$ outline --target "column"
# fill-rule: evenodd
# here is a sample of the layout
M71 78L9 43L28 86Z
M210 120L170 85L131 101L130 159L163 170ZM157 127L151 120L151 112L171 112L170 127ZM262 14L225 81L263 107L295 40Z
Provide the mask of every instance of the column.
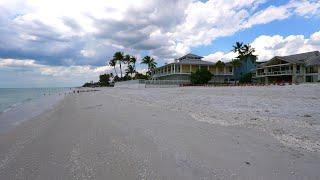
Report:
M318 65L318 72L317 70L318 74L318 78L317 80L319 83L320 79L320 65Z
M173 65L174 75L176 72L176 68L174 67L176 67L174 63Z
M306 67L301 65L300 68L301 73L302 77L302 82L305 83L306 81Z
M219 72L218 71L219 68L216 66L215 67L215 71L217 76Z
M296 83L297 81L297 75L296 74L297 68L296 64L293 64L292 73L292 83Z
M228 74L225 72L227 72L226 67L225 65L224 68L224 74Z
M207 69L209 72L210 70L209 65L208 64Z
M180 64L180 73L182 73L182 64Z
M191 74L192 70L192 65L190 63L189 67L189 71Z
M266 68L264 68L264 74L265 80L265 84L269 84L268 77L267 78L268 69Z

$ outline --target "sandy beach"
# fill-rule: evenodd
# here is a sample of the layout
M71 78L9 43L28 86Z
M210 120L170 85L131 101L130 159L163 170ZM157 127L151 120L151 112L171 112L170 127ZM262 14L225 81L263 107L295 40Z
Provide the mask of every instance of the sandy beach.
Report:
M143 89L103 88L95 92L86 92L68 95L53 108L30 120L24 122L5 133L0 134L0 179L120 179L254 179L264 179L268 180L277 179L320 179L319 169L320 165L320 84L307 84L306 85L255 87L213 87L157 88Z

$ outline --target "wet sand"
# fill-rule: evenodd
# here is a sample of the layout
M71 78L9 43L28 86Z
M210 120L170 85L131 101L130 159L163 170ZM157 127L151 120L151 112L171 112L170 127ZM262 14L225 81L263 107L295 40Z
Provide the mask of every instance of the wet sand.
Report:
M44 113L29 121L23 123L6 133L0 135L0 179L122 179L269 179L320 179L319 169L320 165L319 153L292 148L284 145L268 133L252 128L238 125L226 126L200 121L186 113L168 109L149 103L143 103L130 98L130 93L127 98L120 98L114 95L115 89L106 89L99 91L69 95L53 109ZM219 114L214 118L219 119Z

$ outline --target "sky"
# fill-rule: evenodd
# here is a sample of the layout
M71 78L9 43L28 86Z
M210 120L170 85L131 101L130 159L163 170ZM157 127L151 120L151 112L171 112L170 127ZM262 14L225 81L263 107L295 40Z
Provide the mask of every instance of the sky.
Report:
M320 0L211 0L205 1L191 0L53 0L0 0L0 87L64 87L79 86L88 81L97 81L100 74L113 72L113 68L106 64L117 50L136 56L138 60L137 69L141 72L146 71L146 65L140 65L141 58L146 55L150 55L161 65L187 53L192 53L203 56L205 60L215 62L219 60L228 61L236 56L232 51L232 45L237 41L251 44L256 50L258 61L265 61L277 55L281 56L310 51L320 50Z

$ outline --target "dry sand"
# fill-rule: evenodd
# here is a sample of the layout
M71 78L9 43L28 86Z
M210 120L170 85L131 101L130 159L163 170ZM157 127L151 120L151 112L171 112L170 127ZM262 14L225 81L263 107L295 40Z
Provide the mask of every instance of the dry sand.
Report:
M103 89L98 92L91 92L69 95L54 108L31 120L23 123L5 134L0 134L0 179L122 179L268 179L320 179L320 157L317 144L319 137L319 86L303 86L256 88L246 87L241 89L236 87L212 88L145 89L141 90L109 88ZM300 133L305 134L305 138L292 145L292 139L286 141L282 136L292 134L293 139L299 139ZM310 99L304 100L298 96L303 95ZM278 121L283 120L283 124Z

